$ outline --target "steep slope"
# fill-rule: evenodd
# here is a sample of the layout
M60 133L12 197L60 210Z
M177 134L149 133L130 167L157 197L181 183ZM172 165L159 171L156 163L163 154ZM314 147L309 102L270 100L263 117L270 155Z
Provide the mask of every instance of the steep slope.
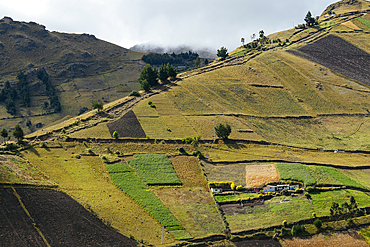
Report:
M15 100L16 110L15 119L7 119L14 117L7 113L2 102L0 113L1 117L0 128L11 129L16 123L20 122L26 131L32 131L36 129L34 124L40 122L45 125L69 115L76 116L83 107L91 108L91 100L101 100L106 103L128 95L131 91L140 89L137 79L144 64L141 60L142 53L132 51L98 39L94 35L84 34L79 35L54 32L50 32L42 25L32 22L27 23L15 21L8 17L4 17L0 22L0 61L1 69L0 73L1 79L0 88L4 87L5 81L10 81L12 87L17 88L17 74L22 71L26 74L27 82L27 88L30 93L30 107L21 106L20 97ZM60 102L61 106L61 112L55 113L50 106L48 92L35 74L39 68L46 72ZM32 124L28 130L25 125L26 120L30 120ZM49 107L45 107L44 101L48 103Z

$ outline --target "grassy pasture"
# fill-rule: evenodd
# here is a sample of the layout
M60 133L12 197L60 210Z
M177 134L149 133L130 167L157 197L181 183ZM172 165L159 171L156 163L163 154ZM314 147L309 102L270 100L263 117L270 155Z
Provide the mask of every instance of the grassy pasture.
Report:
M361 235L365 240L367 243L368 244L370 245L370 228L364 228L359 231Z
M347 186L355 187L360 188L366 188L366 187L358 183L347 176L336 169L331 167L321 167L321 169L322 169L332 176L333 178Z
M340 172L344 174L351 179L364 186L368 188L370 188L370 182L369 178L370 174L370 169L356 170L352 170L338 169Z
M344 148L347 149L367 149L370 147L369 143L370 139L369 130L370 132L370 119L365 116L323 116L312 119L273 119L251 118L245 118L247 124L265 139L274 142L297 146L328 149Z
M359 191L352 190L343 190L329 191L317 193L311 193L312 199L312 203L315 211L318 217L322 216L326 216L330 215L330 208L333 202L337 202L340 205L345 202L349 202L349 196L353 196L358 203L358 207L370 206L370 197L364 193Z
M110 176L114 184L132 198L140 205L144 208L157 220L168 230L182 230L183 228L176 219L161 202L149 189L133 171L130 172L110 173Z
M310 174L315 180L317 185L323 184L338 185L343 185L343 183L337 180L325 170L325 167L317 166L305 166L305 167Z
M177 185L181 186L182 184L177 175L173 167L171 162L165 155L161 154L136 154L135 159L126 161L135 169L136 172L143 180L147 185L152 186L156 185L160 186L173 185Z
M370 164L367 154L355 153L342 153L324 152L317 150L304 150L297 148L275 145L261 145L236 143L234 144L215 145L209 144L204 144L199 147L200 151L213 162L228 162L232 161L235 162L250 161L257 162L259 161L266 162L278 160L283 160L297 163L302 162L324 164L329 164L353 167L360 167Z
M243 118L232 116L225 116L220 115L216 116L185 116L188 121L202 138L203 139L211 139L218 138L214 132L214 126L216 126L220 123L226 123L230 125L232 130L231 134L229 138L232 139L240 139L255 140L255 141L263 139L261 136L256 133L248 126Z
M234 195L229 195L223 196L215 195L214 197L217 202L232 201L237 201L239 199L244 199L257 197L257 194L255 193L242 193Z
M37 169L41 170L54 182L58 184L60 189L68 194L87 208L95 212L100 218L111 222L112 227L116 229L122 234L126 236L132 235L139 240L143 240L155 245L159 245L161 240L161 225L145 210L130 197L113 184L105 167L100 157L94 156L83 156L79 159L75 159L75 154L84 153L86 148L81 144L63 143L61 148L40 148L36 147L21 152ZM165 232L165 243L172 243L175 241L171 233ZM96 153L100 144L89 145Z
M281 225L283 221L294 222L303 219L310 218L313 211L313 207L309 201L303 196L296 197L290 198L292 197L278 196L280 197L275 197L270 200L265 201L263 205L257 205L252 208L248 206L242 207L236 207L231 211L225 212L226 218L229 224L231 231L235 232L257 228L261 228L273 225ZM279 203L284 199L290 199L290 202Z

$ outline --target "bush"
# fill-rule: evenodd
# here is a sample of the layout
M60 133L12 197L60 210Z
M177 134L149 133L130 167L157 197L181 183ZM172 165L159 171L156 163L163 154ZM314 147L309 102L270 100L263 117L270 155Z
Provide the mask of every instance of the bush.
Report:
M119 139L119 135L116 130L115 132L114 130L113 136L115 139Z
M299 188L298 187L295 191L295 193L299 193L299 194L303 193L303 189Z
M147 103L148 105L152 105L154 103L152 101L148 101Z
M243 190L243 186L241 185L240 185L236 187L237 192L238 191Z
M287 227L288 223L287 224L287 220L284 220L282 223L284 227Z
M311 199L312 198L310 194L307 192L303 195L305 195L307 199Z
M136 92L138 91L133 90L129 95L130 96L140 97L141 96L140 93Z
M281 230L281 234L282 236L286 236L289 232L286 228L283 227Z
M311 192L315 190L315 188L311 186L307 186L309 187L306 187L306 191L309 192Z
M181 154L187 154L187 153L183 147L181 147L178 149Z
M305 228L304 225L294 225L291 231L292 235L295 236L296 236L304 232L305 232Z
M315 212L313 212L312 215L315 219L317 217Z
M317 229L321 229L322 225L322 221L320 219L316 219L313 223L313 224Z

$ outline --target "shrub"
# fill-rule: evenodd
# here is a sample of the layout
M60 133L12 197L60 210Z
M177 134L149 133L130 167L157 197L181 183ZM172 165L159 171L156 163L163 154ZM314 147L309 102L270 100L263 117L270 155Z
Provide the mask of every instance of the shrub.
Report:
M172 132L170 128L166 128L166 131L171 132Z
M312 198L310 194L307 192L303 195L305 195L307 199L311 199Z
M304 225L294 225L291 231L292 235L295 236L296 236L304 232L305 230L305 229Z
M303 193L303 189L299 188L298 187L295 191L295 193L299 193L299 194Z
M154 103L152 101L148 101L147 103L148 105L152 105Z
M281 234L282 236L286 236L289 232L286 228L283 227L281 230Z
M119 135L116 130L115 132L114 130L113 136L115 139L119 139Z
M233 181L230 185L231 190L235 190L236 188L235 182L234 184Z
M130 91L132 92L128 95L131 96L140 97L141 96L140 93L136 92L138 91L132 90L134 91Z
M317 217L315 212L313 212L312 215L315 219Z
M311 186L307 186L309 187L306 187L306 191L309 192L311 192L315 190L315 188Z
M322 225L322 221L320 219L316 219L313 223L313 224L317 229L321 229Z
M287 224L287 220L284 220L282 223L284 227L287 227L288 223Z
M240 185L236 187L237 192L238 191L243 190L243 186L241 185Z
M178 148L179 152L182 154L187 154L187 153L183 147L179 147L181 148Z

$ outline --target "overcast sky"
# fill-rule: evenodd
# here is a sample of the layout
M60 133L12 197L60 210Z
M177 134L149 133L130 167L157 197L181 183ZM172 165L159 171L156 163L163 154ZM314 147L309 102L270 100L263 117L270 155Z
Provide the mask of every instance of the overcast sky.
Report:
M200 47L208 47L214 50L224 45L230 51L239 46L241 37L249 41L251 34L256 33L263 29L266 35L291 28L299 23L304 23L303 19L309 9L314 15L320 15L328 5L335 2L335 0L0 0L0 18L7 15L17 21L33 21L45 25L47 30L71 33L86 33L93 34L98 38L128 48L134 45L147 42L161 45L174 46L183 44Z

